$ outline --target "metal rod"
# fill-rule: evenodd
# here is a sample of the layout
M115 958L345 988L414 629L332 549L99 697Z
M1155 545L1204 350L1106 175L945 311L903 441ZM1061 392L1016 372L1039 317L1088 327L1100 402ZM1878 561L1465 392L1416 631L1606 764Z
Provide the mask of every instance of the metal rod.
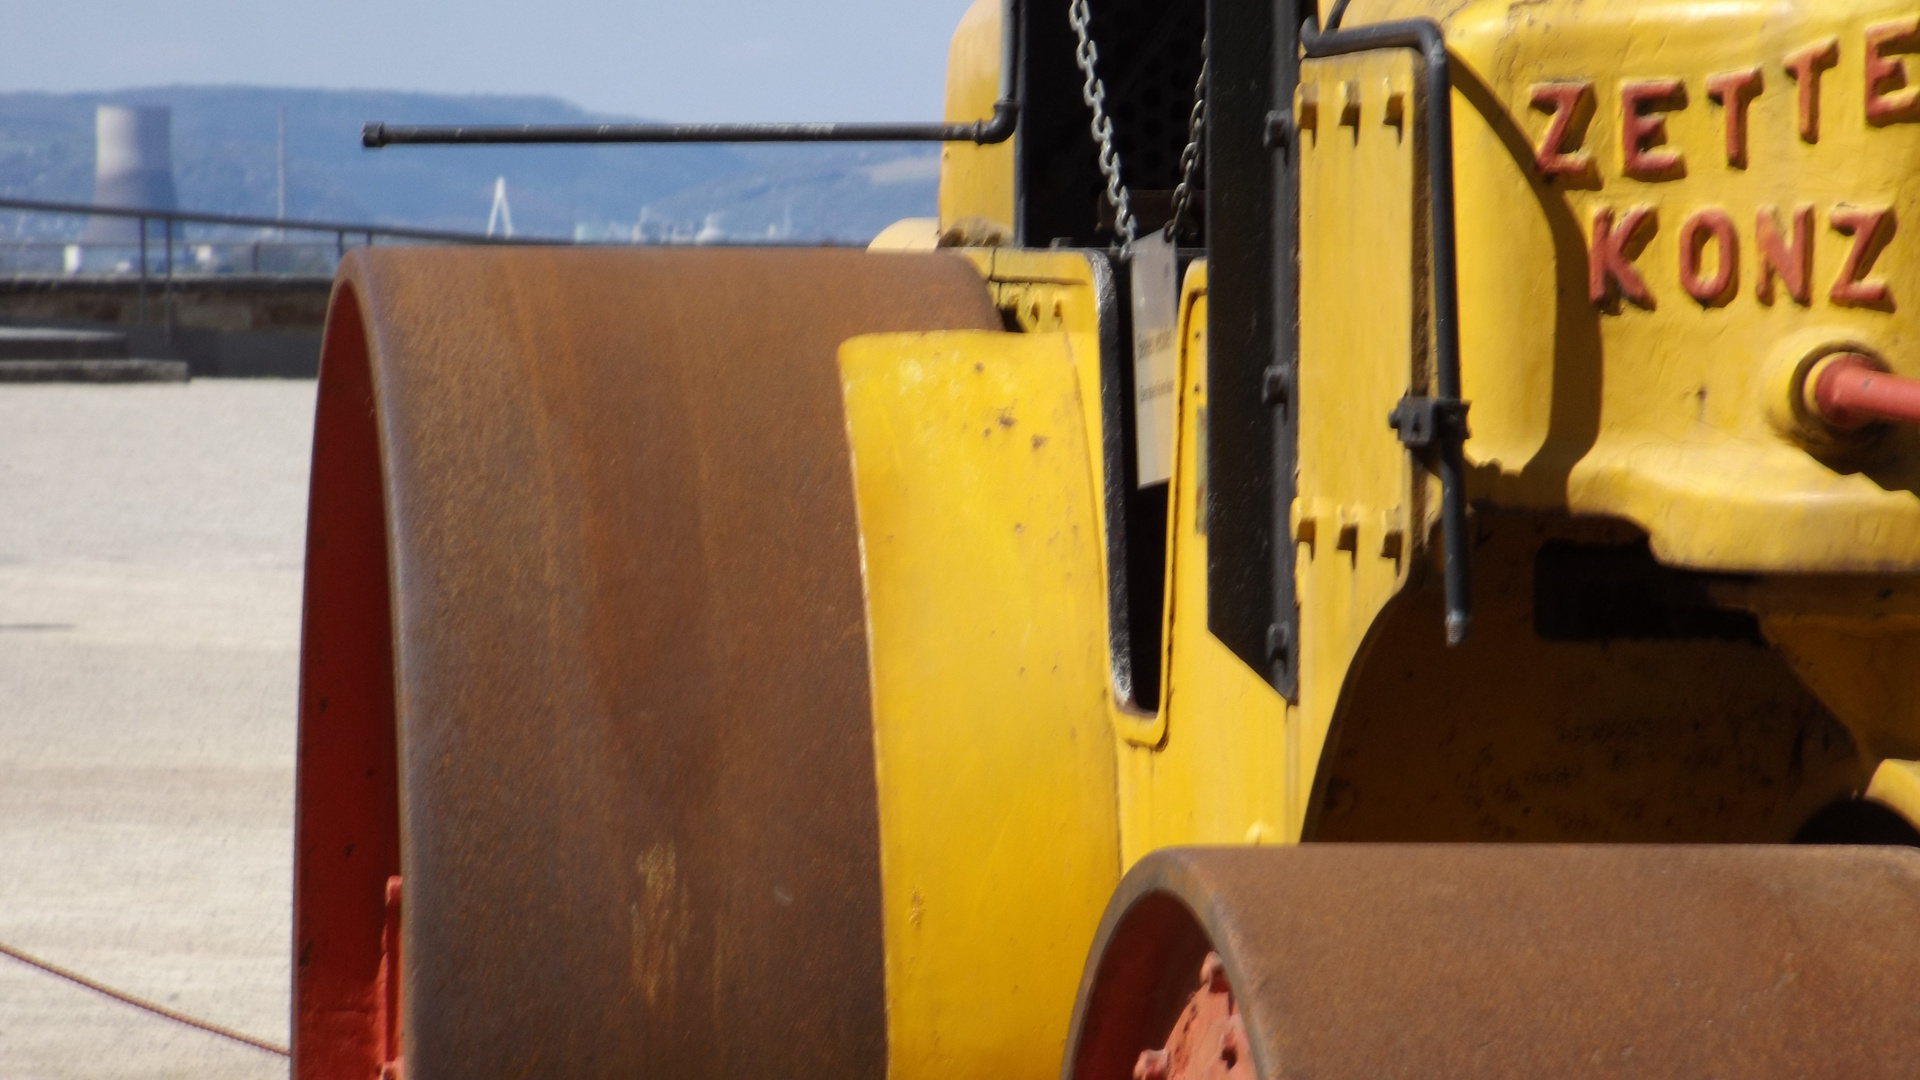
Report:
M1431 259L1433 271L1436 400L1443 404L1459 404L1461 388L1456 225L1451 112L1450 58L1440 26L1429 20L1413 19L1321 33L1312 18L1301 27L1305 56L1316 58L1393 48L1411 49L1420 54L1425 69ZM1465 643L1471 630L1471 573L1463 456L1464 427L1438 432L1439 472L1442 488L1442 523L1447 640L1451 646ZM1330 26L1345 12L1345 2L1336 6Z
M139 274L138 297L138 324L144 326L147 321L147 285L149 252L148 251L148 220L144 215L138 219L139 231Z
M173 222L169 219L165 224L165 291L164 295L165 339L170 346L174 338L175 320L173 289L173 273L174 269L173 250Z
M45 213L113 217L199 224L266 228L321 233L344 230L358 232L370 230L390 237L462 243L551 244L568 242L557 238L491 238L479 233L424 229L401 226L381 226L358 222L299 219L120 207L82 203L0 197L0 208Z
M613 144L878 142L970 142L984 146L1004 142L1014 134L1018 118L1017 41L1021 0L1005 0L1002 19L999 95L990 118L964 123L832 123L520 125L393 125L373 121L363 126L362 145L372 150L392 145Z
M1858 353L1842 353L1814 368L1808 380L1813 386L1813 401L1821 418L1842 429L1856 428L1874 420L1920 425L1920 380L1906 379L1881 369L1873 361Z
M873 142L971 142L983 145L1002 142L1013 133L1015 108L1009 103L1000 103L991 119L964 124L862 123L647 124L448 126L405 126L371 122L363 127L362 145L373 150L392 145L611 144Z

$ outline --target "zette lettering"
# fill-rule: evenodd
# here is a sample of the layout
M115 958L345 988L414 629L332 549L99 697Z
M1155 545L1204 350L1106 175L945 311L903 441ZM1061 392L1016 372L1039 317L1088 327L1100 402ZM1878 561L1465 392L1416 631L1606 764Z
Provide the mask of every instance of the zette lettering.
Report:
M1579 147L1575 125L1580 113L1593 105L1593 85L1591 81L1536 84L1531 88L1530 103L1532 107L1552 113L1548 128L1536 152L1536 164L1544 176L1570 175L1585 172L1591 165L1591 154Z
M1769 77L1782 70L1795 84L1797 134L1810 145L1821 138L1823 78L1842 60L1842 39L1826 36L1782 55L1777 64L1706 74L1705 94L1721 112L1724 157L1729 168L1746 170L1757 147L1750 128L1751 106L1769 90ZM1688 84L1681 78L1645 78L1619 82L1619 162L1622 175L1651 184L1672 181L1687 175L1686 149L1670 139L1669 116L1688 107ZM1867 25L1845 48L1860 48L1864 121L1874 127L1920 122L1920 72L1908 60L1920 61L1920 13ZM1817 209L1812 204L1758 206L1750 239L1753 291L1760 304L1773 305L1784 296L1804 308L1814 304ZM1657 296L1635 261L1662 231L1657 209L1650 204L1628 207L1600 206L1592 209L1589 255L1589 293L1594 304L1618 313L1618 301L1653 310ZM1693 210L1665 242L1676 243L1677 284L1688 296L1708 307L1732 303L1743 286L1744 213L1711 206ZM1892 207L1839 203L1826 211L1827 227L1849 242L1825 298L1835 305L1893 311L1896 303L1889 280L1874 273L1881 255L1894 240L1899 223ZM1529 105L1549 115L1534 155L1542 179L1591 175L1597 156L1585 143L1597 96L1594 81L1564 78L1529 87Z
M1706 82L1709 98L1723 105L1725 120L1725 152L1727 163L1739 169L1747 166L1747 119L1749 106L1764 86L1762 69L1755 67L1746 70L1721 73L1710 76Z
M1622 168L1625 175L1646 180L1671 180L1685 174L1682 148L1667 143L1666 115L1687 107L1687 87L1684 79L1662 78L1623 81L1620 86L1621 113L1619 130ZM1867 122L1876 126L1920 121L1920 83L1911 78L1903 54L1920 53L1920 15L1867 26L1863 34L1864 105ZM1592 165L1592 155L1584 146L1582 116L1593 103L1594 83L1588 79L1537 83L1529 88L1529 105L1551 115L1535 153L1537 167L1546 178L1581 173ZM1766 88L1765 69L1753 68L1709 74L1704 81L1708 97L1723 109L1725 153L1729 166L1746 168L1750 149L1748 122L1750 107ZM1838 64L1841 53L1839 38L1827 37L1787 54L1780 64L1797 85L1797 130L1802 141L1817 144L1821 132L1822 76Z
M1684 159L1677 149L1655 149L1666 142L1665 113L1683 108L1685 103L1685 86L1678 78L1627 82L1621 86L1623 168L1627 175L1645 179L1656 179L1681 170Z
M1865 31L1865 113L1869 124L1880 125L1909 121L1920 118L1920 88L1910 84L1903 61L1895 55L1887 55L1890 49L1914 50L1920 43L1920 15L1871 26Z
M1814 144L1818 141L1820 128L1820 86L1822 73L1838 63L1838 39L1828 38L1791 53L1785 58L1784 66L1798 84L1798 106L1799 134L1803 141Z

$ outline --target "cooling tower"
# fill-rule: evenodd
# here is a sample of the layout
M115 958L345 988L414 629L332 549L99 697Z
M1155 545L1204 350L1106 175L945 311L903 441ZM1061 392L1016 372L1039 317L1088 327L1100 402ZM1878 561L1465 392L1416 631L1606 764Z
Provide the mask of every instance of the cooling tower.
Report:
M96 115L96 176L93 203L99 205L172 211L178 207L170 153L170 110L163 106L124 106L100 105ZM139 241L138 219L97 216L90 218L84 239L87 243L136 245ZM149 235L156 240L164 234L157 223L149 226Z

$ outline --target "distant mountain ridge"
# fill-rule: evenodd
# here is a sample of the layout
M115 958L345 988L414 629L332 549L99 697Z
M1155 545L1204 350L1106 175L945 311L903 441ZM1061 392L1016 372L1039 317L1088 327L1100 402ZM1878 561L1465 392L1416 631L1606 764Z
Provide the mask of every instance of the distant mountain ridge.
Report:
M863 242L894 220L934 213L938 154L932 147L905 145L391 148L369 152L358 144L362 123L585 123L630 121L635 118L595 114L553 97L310 90L239 86L171 86L76 94L0 93L0 196L90 202L94 167L94 109L99 104L161 104L172 108L172 151L181 209L272 215L276 204L276 130L280 111L286 112L287 216L483 232L496 177L504 177L517 234L588 239L690 239L704 232L708 238ZM77 234L78 221L0 212L0 237Z

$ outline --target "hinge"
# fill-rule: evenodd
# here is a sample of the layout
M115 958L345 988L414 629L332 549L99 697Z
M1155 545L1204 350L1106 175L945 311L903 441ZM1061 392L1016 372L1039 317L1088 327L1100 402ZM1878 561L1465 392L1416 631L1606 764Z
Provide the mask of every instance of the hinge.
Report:
M1411 450L1425 450L1443 441L1464 441L1469 435L1467 420L1469 406L1468 402L1407 395L1388 415L1388 425L1396 431L1401 442Z
M1287 149L1291 141L1292 126L1290 117L1278 111L1271 111L1266 116L1262 134L1263 145L1267 150L1276 151Z
M1289 403L1292 378L1291 364L1275 364L1264 368L1262 382L1262 403L1270 407L1284 407Z

